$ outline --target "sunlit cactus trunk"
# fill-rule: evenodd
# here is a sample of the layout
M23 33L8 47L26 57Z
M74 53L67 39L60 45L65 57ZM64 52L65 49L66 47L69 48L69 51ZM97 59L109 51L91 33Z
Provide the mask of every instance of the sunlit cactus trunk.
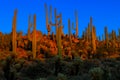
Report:
M34 22L33 35L32 46L33 58L34 60L36 57L36 15L34 15Z
M88 42L89 35L88 32L88 28L86 28L86 41Z
M78 15L77 11L75 11L76 23L76 37L78 37Z
M16 53L16 46L17 48L16 38L17 34L16 36L16 22L17 14L17 10L15 10L14 13L13 21L12 26L12 48L14 53Z
M90 29L90 43L92 43L91 38L92 40L92 35L91 37L92 33L92 26L93 28L92 20L93 22L92 17L90 17L90 25L89 23Z
M90 42L91 38L90 35L91 37L90 25L88 22L88 39Z
M57 28L57 32L58 40L57 38L58 50L58 55L61 59L62 58L62 54L61 43L61 30L62 26L61 26Z
M105 38L106 46L108 49L108 46L109 40L107 27L105 27Z
M96 53L96 36L95 31L95 27L92 27L92 44L93 52Z

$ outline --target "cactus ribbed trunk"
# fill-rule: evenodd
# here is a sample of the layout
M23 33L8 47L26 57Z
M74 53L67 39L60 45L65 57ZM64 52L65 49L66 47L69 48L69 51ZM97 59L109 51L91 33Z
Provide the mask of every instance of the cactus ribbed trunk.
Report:
M95 27L92 27L92 46L94 54L96 51L96 36L95 31Z
M90 25L88 22L88 39L90 42L91 38L90 35L91 37Z
M13 52L16 53L16 46L17 48L16 38L17 34L16 36L16 22L17 14L17 10L15 10L14 13L13 21L12 28L12 44Z
M47 4L45 4L45 8L46 18L46 26L48 33L48 37L50 34L51 28L51 24L50 26L48 16L48 11ZM50 14L50 21L52 17Z
M50 6L50 17L49 22L52 23L52 6Z
M61 44L61 30L62 26L61 25L58 29L58 55L61 59L62 55Z
M88 28L86 28L86 40L88 43L88 39L89 35L88 32Z
M76 23L76 37L78 37L78 15L77 11L75 11Z
M90 25L89 23L90 29L90 42L92 45L92 40L91 42L92 39L92 35L91 37L92 33L92 29L93 25L92 22L92 17L90 17Z
M34 15L34 23L33 34L33 38L32 45L33 57L35 60L36 56L36 15Z

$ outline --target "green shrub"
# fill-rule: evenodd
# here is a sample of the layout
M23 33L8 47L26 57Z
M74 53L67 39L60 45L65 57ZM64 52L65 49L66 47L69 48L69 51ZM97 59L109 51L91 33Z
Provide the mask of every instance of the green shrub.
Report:
M89 72L90 75L92 80L102 80L103 73L104 73L102 69L100 67L97 67L90 69Z

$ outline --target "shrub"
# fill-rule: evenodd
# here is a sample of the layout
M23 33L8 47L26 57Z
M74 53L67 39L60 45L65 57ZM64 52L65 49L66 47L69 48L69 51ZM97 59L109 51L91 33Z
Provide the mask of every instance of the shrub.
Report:
M104 72L103 71L100 67L95 67L97 68L93 68L89 70L89 74L91 75L91 79L94 80L102 80L102 76Z

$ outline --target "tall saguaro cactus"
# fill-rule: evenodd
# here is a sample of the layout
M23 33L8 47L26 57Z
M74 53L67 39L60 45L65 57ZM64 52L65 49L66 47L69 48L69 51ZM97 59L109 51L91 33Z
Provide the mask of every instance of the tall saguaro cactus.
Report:
M93 26L92 21L93 23L92 17L90 17L90 30L92 33L92 28Z
M95 27L92 27L92 46L94 54L96 51L96 36L95 31Z
M93 21L91 16L90 18L90 25L89 23L90 31L90 43L92 43L91 38L92 40L92 35L91 37L92 33L92 29L93 25L92 23Z
M17 48L16 39L16 35L17 37L16 32L16 22L17 14L17 10L15 10L14 13L13 21L12 26L12 48L14 53L16 53L16 46Z
M91 38L90 40L91 33L90 28L90 24L88 22L88 39L90 42Z
M45 4L45 8L46 18L46 26L48 33L48 37L50 35L51 27L50 23L49 25L48 15L48 11L47 4ZM50 14L50 21L52 17ZM52 8L52 7L51 6L51 8ZM51 13L51 12L50 11L50 13Z
M78 15L77 11L75 11L76 23L76 37L78 37Z
M112 30L112 43L114 49L115 47L116 39L116 35L114 30Z
M33 57L35 60L36 56L36 15L34 15L34 23L33 34L32 47Z
M105 38L106 46L108 49L108 46L109 40L107 27L105 27Z
M76 31L76 32L75 36L78 37L78 15L77 11L75 11L75 15L76 27L74 29L74 23L72 23L72 29Z
M59 26L57 29L57 37L58 35L57 40L58 51L58 55L61 59L62 57L61 53L62 55L61 45L61 30L62 26Z

